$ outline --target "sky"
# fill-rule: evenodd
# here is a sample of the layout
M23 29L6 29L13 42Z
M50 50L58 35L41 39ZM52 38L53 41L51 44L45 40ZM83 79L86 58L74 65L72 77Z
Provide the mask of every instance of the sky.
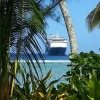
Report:
M100 43L100 29L96 28L91 32L88 31L88 28L86 22L86 18L89 13L95 8L99 1L100 0L71 0L70 2L66 2L68 7L69 11L74 27L76 34L78 45L78 49L79 53L82 52L88 52L92 50L93 51L96 53L99 53ZM68 45L67 47L66 54L69 54L70 52L70 48L68 35L65 24L63 18L63 17L59 8L58 6L57 11L58 9L60 16L61 14L61 19L60 23L58 23L50 18L47 19L48 27L46 28L46 32L49 39L51 33L52 34L58 34L62 37L65 37L67 40L67 45Z

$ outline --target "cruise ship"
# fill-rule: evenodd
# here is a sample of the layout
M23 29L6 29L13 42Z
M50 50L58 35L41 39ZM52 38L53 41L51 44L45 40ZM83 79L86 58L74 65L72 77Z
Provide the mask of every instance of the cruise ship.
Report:
M66 50L67 46L67 42L66 38L59 37L59 34L53 35L51 34L49 39L47 39L47 48L46 52L48 55L55 56L61 56L65 55Z

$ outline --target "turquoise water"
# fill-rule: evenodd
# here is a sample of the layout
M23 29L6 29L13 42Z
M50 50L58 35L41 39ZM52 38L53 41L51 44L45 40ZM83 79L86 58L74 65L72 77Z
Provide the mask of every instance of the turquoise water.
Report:
M68 82L64 80L66 79L60 77L64 76L62 75L65 75L66 72L70 70L70 67L66 66L71 63L67 60L54 60L56 61L52 60L54 61L50 60L45 62L45 67L44 65L41 61L40 63L41 67L43 75L44 76L42 76L40 71L38 67L37 66L36 62L35 61L35 65L37 69L40 79L41 78L45 77L47 73L51 70L51 78L47 81L50 82L54 80L56 80L60 78L62 79L59 80L59 84L61 82ZM25 63L21 62L21 65L22 63L24 67L25 66L27 70L28 73L29 70ZM34 75L35 73L34 69L33 68L32 71Z
M70 67L66 66L71 63L69 62L63 62L57 61L59 62L48 62L44 65L46 65L46 69L45 67L42 67L43 75L44 77L48 71L51 70L52 74L52 76L50 80L55 80L61 77L63 76L61 75L64 75L69 69L70 71ZM60 81L64 81L62 78Z
M34 59L33 60L34 63L36 68L37 68L38 73L40 77L41 78L45 77L47 73L51 70L52 75L48 82L59 79L60 78L61 78L59 82L65 82L65 79L60 77L64 76L62 75L65 75L66 72L70 70L70 67L66 66L71 63L70 62L68 59L68 56L46 56L45 65L45 67L43 63L39 58L39 60L41 67L43 75L44 76L42 76L40 71ZM25 59L21 59L20 61L22 65L23 63L23 66L25 66L27 70L28 72L29 70L25 63L23 62L27 60ZM32 71L34 75L35 73L35 72L33 68Z

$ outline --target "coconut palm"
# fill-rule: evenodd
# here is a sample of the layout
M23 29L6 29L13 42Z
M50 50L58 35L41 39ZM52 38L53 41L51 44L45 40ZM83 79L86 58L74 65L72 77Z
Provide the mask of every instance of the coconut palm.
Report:
M44 59L44 58L41 54L42 50L38 40L39 38L45 45L46 36L45 38L45 33L44 29L45 23L44 17L48 14L52 12L50 11L53 7L50 8L51 5L46 7L41 6L41 1L43 0L10 0L4 1L6 0L1 0L0 3L0 99L2 100L6 100L9 98L9 94L11 97L13 93L14 83L15 83L14 79L16 79L17 80L15 76L16 76L16 73L19 66L18 60L20 56L20 55L24 56L24 60L26 57L26 64L29 69L29 72L31 76L31 81L34 82L33 76L34 78L34 73L32 73L32 68L34 68L36 77L39 79L38 73L36 67L32 61L32 57L33 58L35 59L37 64L41 71L40 63L38 62L37 53L39 54L39 58ZM15 62L11 62L11 58L14 58L12 60ZM13 57L10 58L10 55L11 56ZM11 53L12 51L12 55ZM53 3L53 0L52 1Z
M6 0L8 1L3 0L1 1L0 2L0 96L1 100L6 100L9 98L9 94L13 94L14 80L18 66L18 61L20 54L23 54L27 61L26 63L28 67L30 67L29 60L33 66L33 67L38 78L39 78L37 70L33 62L32 61L31 55L32 55L36 61L40 69L41 69L39 62L38 62L36 53L38 53L40 58L43 59L43 57L41 54L42 51L40 45L37 40L37 36L43 43L45 42L44 25L44 18L41 10L34 1L35 0ZM14 60L14 63L13 67L10 61L10 54L11 52L16 54L13 60ZM32 54L30 55L29 54L30 52Z
M78 53L78 47L76 38L76 34L74 29L70 15L68 10L67 5L65 0L61 0L59 4L61 11L63 15L66 26L68 32L70 45L71 53Z
M100 28L100 1L95 8L89 13L86 19L86 21L88 25L89 30L91 31L96 27Z

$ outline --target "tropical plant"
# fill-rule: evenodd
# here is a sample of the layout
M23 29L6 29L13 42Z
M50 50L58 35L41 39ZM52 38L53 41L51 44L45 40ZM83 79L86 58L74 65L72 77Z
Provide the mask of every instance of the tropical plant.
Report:
M87 24L90 31L91 31L96 27L100 28L100 1L95 8L89 13L86 19Z
M42 50L40 45L38 41L38 37L45 45L46 36L45 35L44 27L46 23L44 19L49 13L51 17L51 12L52 8L57 4L54 5L54 0L52 0L52 1L51 5L43 7L43 6L44 4L40 1L44 2L41 0L10 0L4 1L6 0L1 0L0 3L0 98L1 100L5 100L9 99L9 94L12 98L15 81L13 80L16 79L16 74L18 67L18 58L19 60L20 56L24 56L24 60L26 57L26 64L30 71L32 81L34 76L31 71L31 66L33 66L33 68L35 71L37 78L39 79L38 73L36 67L32 61L32 57L33 58L35 59L37 64L41 71L40 63L38 61L38 59L36 53L40 54L39 55L39 58L44 59L44 58L41 54ZM11 58L13 58L14 63L11 62ZM49 7L52 6L51 8ZM12 51L12 55L11 53Z
M72 69L66 73L67 80L69 80L69 82L73 87L74 91L75 90L74 94L75 93L78 99L79 100L99 100L100 98L100 70L99 72L100 68L100 56L99 54L95 54L92 50L90 53L85 53L81 52L79 55L73 54L70 56L70 60L72 61Z
M18 71L17 76L20 75L20 77L23 81L21 85L20 86L19 82L16 82L13 95L10 99L12 100L16 99L17 100L24 100L22 99L27 100L32 100L30 99L35 100L57 100L55 99L59 97L56 97L59 95L60 96L59 98L61 98L60 93L58 94L56 88L54 88L54 84L58 82L60 80L58 79L59 80L54 80L49 83L48 82L48 81L51 77L51 69L44 78L39 80L38 78L34 76L34 81L32 81L32 77L30 73L30 71L26 70L25 66L22 67L19 67Z
M66 27L66 28L68 32L70 45L71 53L76 53L77 55L78 51L78 47L76 38L76 34L73 26L72 21L70 17L69 11L68 10L67 5L65 0L61 0L59 4L61 11L63 15Z
M14 91L12 97L10 97L10 100L24 100L22 99L27 100L77 100L77 96L74 94L75 90L73 88L70 84L62 83L61 83L57 85L57 83L62 77L56 80L49 81L51 80L48 79L50 79L52 75L51 73L51 69L44 78L41 78L40 81L37 77L33 76L34 77L32 80L32 75L34 74L31 74L30 69L26 69L24 65L22 67L22 64L18 66L17 75L15 76L20 77L20 81L16 80L15 85Z
M31 65L28 63L31 63L35 71L38 78L39 78L37 71L31 57L33 56L33 57L36 61L39 68L41 69L39 62L38 62L36 53L38 53L40 58L43 59L45 58L41 55L41 51L42 52L40 45L37 40L37 36L44 44L46 39L45 35L44 26L45 25L44 16L43 12L34 0L6 0L8 1L3 0L1 1L0 2L0 96L1 100L6 100L9 98L9 94L12 96L14 85L14 80L18 66L18 60L20 56L21 55L22 55L26 58L27 62L26 62L28 67L29 66ZM12 66L10 57L11 53L12 52L15 56L13 60L14 60L14 66ZM31 55L29 54L30 52L31 54Z

